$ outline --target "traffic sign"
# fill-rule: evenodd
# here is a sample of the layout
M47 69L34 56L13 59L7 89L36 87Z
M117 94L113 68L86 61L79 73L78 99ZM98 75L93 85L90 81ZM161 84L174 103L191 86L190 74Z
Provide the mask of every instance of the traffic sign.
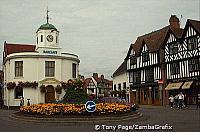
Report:
M94 101L87 101L85 105L86 110L89 112L94 112L96 109L96 105Z

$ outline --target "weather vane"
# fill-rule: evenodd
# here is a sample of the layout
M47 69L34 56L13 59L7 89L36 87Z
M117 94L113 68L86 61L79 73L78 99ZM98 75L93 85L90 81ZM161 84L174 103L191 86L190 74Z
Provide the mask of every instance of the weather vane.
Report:
M49 22L49 16L48 12L49 14L48 5L47 8L47 13L46 11L47 15L47 18L46 16L47 22L48 24Z

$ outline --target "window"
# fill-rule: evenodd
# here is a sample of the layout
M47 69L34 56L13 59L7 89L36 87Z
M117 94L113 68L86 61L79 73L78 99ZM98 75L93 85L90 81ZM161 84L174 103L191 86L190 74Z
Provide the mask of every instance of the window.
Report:
M56 36L56 43L58 43L58 36Z
M188 62L189 68L189 72L199 71L200 69L200 61L197 57L196 59L190 59Z
M41 35L41 42L43 42L43 35Z
M142 53L142 58L143 62L149 61L149 52L147 51Z
M21 99L19 98L23 97L23 88L18 86L15 88L15 99Z
M116 91L116 84L114 84L114 91Z
M174 63L172 63L171 66L171 72L172 76L174 74L179 74L180 72L180 67L178 62Z
M133 72L129 72L129 82L132 83L133 81Z
M37 45L38 43L38 36L37 38Z
M193 38L189 38L187 41L188 45L186 46L188 46L188 50L192 50L197 49L198 45L198 41L197 37L191 37Z
M23 75L23 61L15 61L15 77L22 77Z
M76 78L76 64L74 63L72 63L72 78Z
M118 91L121 91L121 84L122 83L118 84Z
M123 82L123 89L126 89L126 82Z
M48 77L54 77L55 75L55 61L45 61L45 76Z
M141 71L135 71L133 75L134 75L133 80L134 83L140 83L141 81Z
M135 65L137 63L137 59L136 56L131 56L130 59L130 63L131 65Z
M150 82L154 81L154 72L152 67L151 69L149 69L145 70L145 80L146 82Z
M172 54L177 54L178 52L178 43L176 42L177 43L173 43L169 45L169 53Z

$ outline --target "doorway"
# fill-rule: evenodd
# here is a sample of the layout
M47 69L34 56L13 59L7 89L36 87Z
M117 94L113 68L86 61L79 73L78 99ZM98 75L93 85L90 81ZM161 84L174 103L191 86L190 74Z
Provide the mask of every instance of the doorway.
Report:
M47 85L49 86L46 86L45 100L45 103L49 103L53 101L54 99L55 101L55 91L53 86L51 85Z

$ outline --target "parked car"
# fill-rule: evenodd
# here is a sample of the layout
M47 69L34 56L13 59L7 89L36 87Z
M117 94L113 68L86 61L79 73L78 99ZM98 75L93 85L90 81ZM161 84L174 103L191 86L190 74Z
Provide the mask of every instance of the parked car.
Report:
M116 103L128 105L130 106L132 111L134 111L138 110L138 108L136 104L127 102L125 99L122 99L118 97L103 97L105 98L100 98L98 101L98 103Z

